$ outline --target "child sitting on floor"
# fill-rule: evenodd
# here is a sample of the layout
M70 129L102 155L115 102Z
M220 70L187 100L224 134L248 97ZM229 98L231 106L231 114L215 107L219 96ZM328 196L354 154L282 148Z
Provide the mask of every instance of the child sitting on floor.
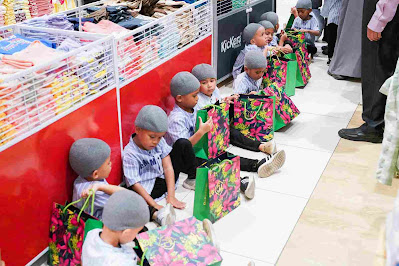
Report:
M296 6L296 10L298 13L298 17L296 17L292 26L292 29L295 29L305 33L305 41L307 45L308 52L311 54L312 58L317 53L317 49L315 45L315 36L319 36L320 32L318 22L316 18L311 15L312 9L312 4L311 0L298 0Z
M236 59L233 69L232 74L235 80L239 74L242 73L244 64L244 59L247 52L255 50L263 53L268 42L267 41L265 35L265 29L262 25L255 23L249 23L244 29L243 34L243 38L246 44L244 49L240 53ZM273 40L270 38L270 42Z
M103 218L103 228L89 231L84 242L82 252L82 265L104 266L113 265L137 265L138 256L134 250L130 245L126 245L134 240L138 234L149 220L148 206L142 197L132 191L124 189L114 193L108 200L104 207Z
M244 72L239 75L236 79L233 84L233 90L235 94L257 94L259 91L262 83L262 79L265 70L267 66L267 61L262 52L258 51L250 51L245 55L244 68Z
M175 185L178 180L180 172L189 171L186 164L181 162L188 157L186 150L192 147L190 143L180 142L173 146L173 149L168 145L163 137L168 129L168 118L166 114L160 107L152 105L147 105L142 108L138 114L135 121L136 129L129 142L125 147L123 153L123 168L125 181L128 188L132 189L142 196L150 206L158 210L162 210L162 206L156 202L160 200L167 194L167 202L177 209L184 209L186 204L178 200L175 196ZM194 167L191 171L195 171Z
M221 101L220 92L216 85L216 74L211 65L205 64L199 64L193 68L192 73L200 82L200 91L198 95L198 102L195 108L197 110L201 109L208 105L214 104L218 101ZM238 130L231 126L230 127L230 142L231 144L241 148L256 152L263 152L272 155L276 152L276 145L274 140L264 143L250 139L245 136ZM250 194L253 190L247 186L255 186L253 176L248 177L243 177L241 180L241 191L249 198L253 198L253 194ZM237 94L232 96L226 97L223 101L232 104L235 98L239 97Z
M169 145L174 145L180 141L184 141L189 140L193 146L199 141L204 134L212 129L212 124L211 120L204 123L200 120L199 130L194 133L196 118L196 113L194 109L197 104L199 90L201 85L197 78L189 72L180 72L173 77L170 87L172 96L175 96L175 106L169 116L169 126L168 131L165 137ZM277 160L273 160L269 157L261 160L256 160L240 157L240 165L242 171L257 172L260 177L266 177L271 175L276 169L281 168L276 166ZM188 174L188 178L183 185L185 188L195 190L195 179L196 175L195 168L206 161L199 158L195 158L194 149L191 146L190 158L194 159L188 163L195 164L194 171L185 173ZM202 125L206 125L206 130L201 130ZM284 154L278 156L285 156Z
M72 168L79 176L74 182L73 197L73 201L89 196L89 190L93 190L95 194L94 209L93 215L98 218L102 219L103 208L109 199L110 195L125 188L109 184L106 180L110 173L112 168L112 164L110 160L111 150L108 144L99 139L91 138L83 138L74 142L70 149L69 156L69 161ZM151 215L155 220L157 222L162 225L173 223L175 218L174 214L166 208L158 212L150 209ZM76 205L76 207L81 208L83 207L83 200Z
M292 48L290 44L287 40L287 36L285 33L283 34L278 33L279 34L274 34L273 39L270 44L270 46L277 47L277 50L282 52L285 54L291 53L293 52ZM270 11L261 15L259 24L260 24L266 28L266 26L263 21L269 21L274 27L274 32L276 33L278 32L279 28L279 20L278 15L274 12Z

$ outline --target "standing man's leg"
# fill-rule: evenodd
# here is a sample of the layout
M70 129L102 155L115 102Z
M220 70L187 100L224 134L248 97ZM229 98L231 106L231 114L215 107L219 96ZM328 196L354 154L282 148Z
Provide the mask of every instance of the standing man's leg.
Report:
M375 42L370 41L367 37L367 26L376 9L376 4L379 0L366 0L364 3L363 12L362 35L362 89L363 111L362 117L365 122L361 127L353 129L343 129L339 131L339 135L343 138L358 141L366 141L376 143L381 143L383 138L384 116L385 112L386 96L378 91L386 79L393 75L398 57L399 53L399 42L398 38L399 22L399 13L398 11L393 19L386 27L382 33L382 37L379 41Z
M331 23L328 25L329 29L329 33L328 50L328 64L330 63L334 53L335 47L336 42L337 38L338 25L334 24L335 23Z

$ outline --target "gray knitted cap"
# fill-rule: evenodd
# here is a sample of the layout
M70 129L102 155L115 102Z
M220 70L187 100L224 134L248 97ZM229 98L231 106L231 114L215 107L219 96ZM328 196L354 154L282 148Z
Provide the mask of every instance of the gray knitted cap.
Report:
M89 176L96 170L98 170L101 166L111 154L111 150L108 144L100 139L92 138L84 138L78 140L73 143L70 149L69 156L69 161L72 168L80 177L85 178Z
M182 95L183 96L191 93L199 89L200 87L200 83L196 77L192 74L190 72L184 71L176 74L172 79L170 83L171 96L175 97L178 95Z
M143 226L148 223L150 218L149 209L147 204L143 198L135 192L125 189L112 193L104 207L102 216L104 225L110 229L114 231L122 231L126 229L134 229L139 228Z
M250 44L250 42L253 38L256 33L260 27L262 27L263 26L257 23L250 23L244 28L243 33L243 37L244 41L248 44Z
M164 110L161 108L157 106L153 105L146 105L141 109L136 118L135 122L135 126L147 130L155 132L166 132L168 129L168 118Z
M270 28L274 29L275 28L271 22L266 20L263 20L258 23L261 25L266 29L270 29Z
M279 20L278 16L275 12L271 11L269 12L267 12L261 15L260 19L261 21L265 20L270 21L273 25L274 27L278 24Z
M252 50L252 51L247 52L247 53L245 56L244 66L245 66L249 69L253 69L266 68L267 64L267 62L266 58L261 51Z
M208 78L212 78L216 79L217 78L216 73L212 66L208 64L200 64L198 65L197 65L193 68L191 73L200 81L206 80Z
M299 8L308 9L312 9L312 1L310 0L298 0L298 1L296 5L297 10Z

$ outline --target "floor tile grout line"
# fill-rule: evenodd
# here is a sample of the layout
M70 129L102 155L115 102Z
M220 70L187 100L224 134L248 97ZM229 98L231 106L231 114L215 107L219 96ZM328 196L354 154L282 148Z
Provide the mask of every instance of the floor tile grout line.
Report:
M324 150L314 149L306 147L296 146L298 145L287 144L281 143L283 142L275 141L277 142L275 143L280 145L292 147L304 149L312 151L322 152L329 153L331 153L332 155L333 151L328 151Z
M337 144L327 163L314 188L303 209L298 219L295 224L295 225L290 234L287 240L276 261L276 265L281 256L291 236L295 230L296 227L301 217L314 193L315 189L316 190L319 183L331 160L341 140L337 142ZM347 128L354 117L356 113L357 108L360 106L360 103L353 113L353 114L351 118L347 124L346 128Z
M269 190L264 188L256 187L255 190L260 190L274 193L284 195L293 197L297 198L304 199L308 200L310 197L309 198L300 196L287 193L277 191L273 190Z
M349 118L343 117L339 117L330 115L318 114L310 112L305 112L301 111L302 114L308 114L320 116L334 118L341 119L345 119L345 120ZM350 117L349 119L351 119ZM356 112L356 109L355 110Z
M275 265L276 264L268 261L267 261L259 259L258 259L244 255L243 255L236 253L231 252L223 249L221 247L221 251L234 255L246 258L251 260L255 260L266 263Z

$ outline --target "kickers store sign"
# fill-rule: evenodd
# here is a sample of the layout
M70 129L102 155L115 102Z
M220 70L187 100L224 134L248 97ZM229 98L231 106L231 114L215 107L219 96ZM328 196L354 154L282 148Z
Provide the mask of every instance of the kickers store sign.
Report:
M230 49L236 49L240 47L241 47L242 37L242 33L238 36L232 36L227 40L222 41L220 45L221 49L221 52L224 53Z

